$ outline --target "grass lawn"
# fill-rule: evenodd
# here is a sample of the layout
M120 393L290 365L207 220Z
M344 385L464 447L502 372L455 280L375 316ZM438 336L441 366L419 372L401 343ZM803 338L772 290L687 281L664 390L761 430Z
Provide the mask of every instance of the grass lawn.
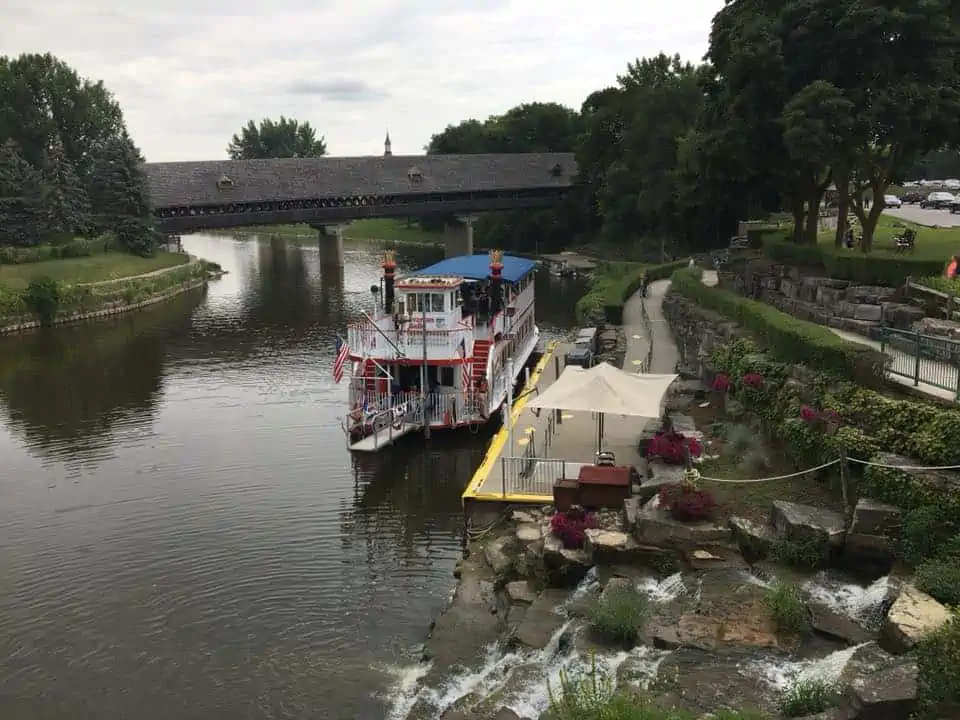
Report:
M405 219L367 219L351 221L344 229L345 238L382 240L410 244L438 244L444 242L442 233L423 230L414 222L408 227ZM293 225L256 226L211 231L215 234L232 235L249 235L276 236L292 238L315 238L318 231L305 224L295 224Z
M895 253L893 236L901 233L905 227L913 227L917 233L915 248L911 258L927 260L942 260L945 264L949 257L960 251L960 227L946 228L932 228L915 224L900 218L885 214L880 217L875 233L872 253L896 255L901 258L905 255ZM835 232L831 230L820 233L819 244L833 248ZM841 253L859 253L861 251L840 249ZM859 232L859 222L854 231Z
M155 257L147 258L119 252L109 252L86 257L52 260L40 262L15 265L0 265L0 285L15 290L25 289L33 278L49 277L59 282L74 283L88 283L116 279L138 275L186 263L189 259L188 255L177 253L158 253Z

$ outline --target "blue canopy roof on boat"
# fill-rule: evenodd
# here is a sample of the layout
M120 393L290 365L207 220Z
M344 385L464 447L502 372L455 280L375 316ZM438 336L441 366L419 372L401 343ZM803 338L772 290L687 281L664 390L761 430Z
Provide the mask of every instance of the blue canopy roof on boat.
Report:
M476 254L449 258L430 266L411 273L405 277L421 277L426 276L449 275L461 276L467 279L478 280L487 279L490 275L490 260L488 254ZM501 261L503 268L501 276L507 282L516 282L532 271L535 267L535 262L526 258L508 255L503 255Z

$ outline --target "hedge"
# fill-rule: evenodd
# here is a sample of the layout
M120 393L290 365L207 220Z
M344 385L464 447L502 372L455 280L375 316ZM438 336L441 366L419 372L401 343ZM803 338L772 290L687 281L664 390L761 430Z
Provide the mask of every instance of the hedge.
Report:
M903 285L908 277L916 278L943 274L944 260L916 259L909 255L864 254L858 251L818 245L799 245L777 236L766 235L763 239L763 252L766 257L780 264L822 269L825 275L835 279L846 280L859 285L898 287Z
M678 292L701 306L733 321L752 333L775 359L793 364L800 363L872 387L878 387L883 383L885 359L882 353L869 347L844 340L828 329L816 324L796 318L764 303L743 297L719 288L704 285L696 273L683 269L672 274L672 287Z
M689 259L657 265L647 266L637 263L607 263L598 267L588 292L577 302L577 317L584 321L597 310L602 310L607 322L618 325L622 324L624 304L640 289L645 274L649 283L669 278L676 270L687 266Z
M78 237L63 243L24 247L4 246L0 247L0 265L17 265L37 263L56 259L86 257L105 252L116 247L116 240L110 232L92 239Z

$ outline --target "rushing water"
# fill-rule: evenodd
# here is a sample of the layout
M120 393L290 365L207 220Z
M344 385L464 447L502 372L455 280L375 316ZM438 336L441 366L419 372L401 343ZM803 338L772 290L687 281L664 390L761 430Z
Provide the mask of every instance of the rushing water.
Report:
M465 434L412 441L379 455L350 458L339 423L346 391L329 377L335 331L370 301L369 287L379 278L379 253L369 244L348 245L345 269L323 263L316 244L194 235L184 241L188 251L219 263L230 273L201 292L114 320L0 340L0 716L6 720L62 719L383 718L383 696L400 667L408 664L453 587L452 569L460 552L460 494L482 454L485 436ZM542 275L538 309L546 333L570 325L576 290ZM436 249L402 250L401 269L439 259Z

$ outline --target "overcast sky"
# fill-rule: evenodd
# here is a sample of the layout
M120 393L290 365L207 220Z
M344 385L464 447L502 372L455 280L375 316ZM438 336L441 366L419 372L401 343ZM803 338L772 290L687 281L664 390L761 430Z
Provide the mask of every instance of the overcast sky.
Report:
M54 52L88 78L103 79L122 105L129 128L149 161L222 159L231 135L250 118L286 116L309 121L325 136L331 155L381 154L384 134L389 129L395 154L420 154L430 135L466 118L484 118L526 101L555 101L577 108L588 93L611 84L630 60L664 51L696 62L705 52L712 17L724 0L574 2L570 0L267 0L168 0L157 4L134 0L1 0L0 53Z

